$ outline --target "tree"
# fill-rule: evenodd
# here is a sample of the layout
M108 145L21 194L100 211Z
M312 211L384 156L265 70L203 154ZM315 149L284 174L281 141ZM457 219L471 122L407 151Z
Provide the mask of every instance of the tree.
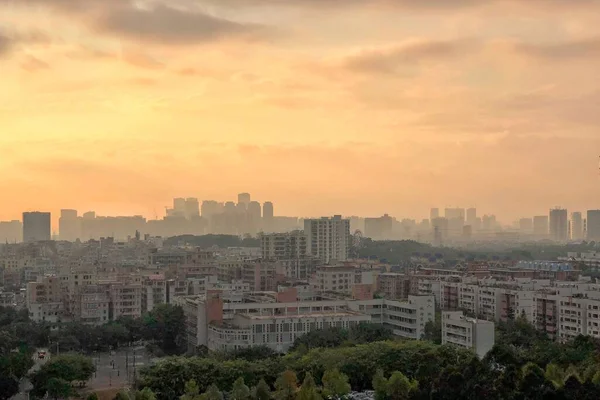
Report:
M314 380L311 374L307 373L300 389L297 394L297 400L322 400L322 398L318 391Z
M140 391L136 391L134 395L134 400L156 400L156 396L150 388L144 388L144 389Z
M232 400L248 400L250 397L250 389L245 385L244 378L240 377L234 382L232 390L229 397Z
M261 379L258 384L253 390L252 397L255 400L270 400L271 398L271 391L269 386L265 381L264 379Z
M556 389L561 388L564 384L566 376L564 371L557 365L552 363L547 365L545 372L545 379L552 383Z
M201 396L203 400L223 400L223 394L215 384L211 384L213 385L210 385L207 391Z
M275 398L278 400L294 400L298 389L297 377L295 373L291 370L287 370L282 373L275 383Z
M48 395L53 398L56 399L68 398L72 393L72 388L70 382L63 379L57 378L50 378L47 382L46 387Z
M180 353L183 351L182 346L186 328L185 325L186 322L184 313L181 307L168 304L161 304L143 317L143 333L144 337L150 340L155 340L162 350L168 354Z
M375 400L386 400L388 391L388 381L385 377L382 369L378 369L374 377L373 378L372 385L375 392Z
M14 377L0 373L0 400L7 400L19 393L19 381L14 378Z
M128 393L124 391L119 391L115 397L114 400L131 400L129 393Z
M341 346L346 341L349 339L349 332L343 328L334 327L333 328L316 330L311 331L295 340L291 350L294 350L304 344L308 349L319 348L333 348Z
M86 381L90 379L95 370L95 368L91 359L77 354L62 355L52 359L42 366L39 371L35 372L31 377L31 382L33 386L32 393L35 396L42 396L49 390L51 380L53 387L60 395L61 381L65 381L69 384L74 381ZM58 380L58 382L52 380Z
M522 376L519 383L518 389L519 395L526 399L539 399L548 398L554 392L554 388L552 384L546 380L544 372L537 364L529 363L522 368Z
M28 352L12 352L0 358L0 375L13 377L18 381L25 377L28 372L34 364L31 354Z
M415 380L409 380L405 375L398 371L395 371L391 376L388 381L387 386L387 394L390 400L405 400L409 398L410 394L418 389L418 382Z
M326 371L322 378L323 388L323 393L324 397L328 398L330 397L334 398L338 398L346 395L351 392L351 388L348 376L340 372L337 368Z
M98 397L98 396L95 392L90 394L89 394L86 399L87 400L99 400Z
M180 398L180 400L200 400L200 391L198 386L195 380L193 379L188 381L187 381L185 385L185 393Z
M255 361L264 359L277 357L279 354L267 346L260 346L244 347L239 349L227 351L218 351L213 353L211 357L221 360L232 360L241 359L249 361Z
M352 327L349 332L349 339L356 343L370 343L380 341L390 340L393 339L393 335L392 331L383 325L367 323L361 323L356 326Z
M434 321L430 321L425 324L424 331L423 340L427 340L439 345L442 343L442 330L441 313L436 313Z
M8 332L4 331L0 331L0 356L7 354L12 350L17 347L19 342L17 338Z

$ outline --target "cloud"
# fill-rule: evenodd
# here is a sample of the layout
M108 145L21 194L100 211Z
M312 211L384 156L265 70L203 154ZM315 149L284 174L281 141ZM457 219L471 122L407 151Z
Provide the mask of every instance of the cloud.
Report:
M515 45L514 50L523 55L544 59L550 59L556 61L583 58L587 59L600 57L600 37L581 40L577 40L548 44L519 43Z
M5 56L20 44L46 44L50 42L50 38L45 33L38 31L14 32L12 31L9 33L0 29L0 57Z
M430 62L436 60L445 60L462 55L474 48L474 42L466 40L445 41L433 40L419 40L409 42L395 46L375 49L365 50L357 54L349 56L343 60L342 65L346 69L357 72L370 73L396 73L401 66L423 62Z
M134 51L124 51L122 55L123 61L133 66L146 69L160 69L164 67L164 63L151 56L147 54Z
M43 70L51 68L50 67L50 65L44 61L34 56L30 55L29 54L21 64L21 68L29 72L35 72L39 70Z
M12 39L6 36L2 33L0 31L0 57L4 56L4 55L8 54L11 48L13 43Z
M109 9L107 13L100 17L97 23L100 29L109 33L126 36L132 39L145 41L162 42L172 44L183 44L198 43L231 37L246 37L255 38L264 32L266 28L259 25L238 23L199 12L177 9L161 5L151 9L143 9L132 7L116 7Z

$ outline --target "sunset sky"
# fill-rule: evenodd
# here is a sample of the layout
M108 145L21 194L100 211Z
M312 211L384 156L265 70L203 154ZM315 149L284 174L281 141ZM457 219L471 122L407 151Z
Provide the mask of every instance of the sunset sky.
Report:
M22 211L70 208L113 215L141 214L161 217L174 196L232 201L238 192L248 191L259 201L274 201L277 215L317 216L334 214L425 218L431 206L477 206L481 213L495 213L502 222L546 212L552 206L565 206L571 211L600 207L600 0L159 0L0 0L0 220L19 219Z

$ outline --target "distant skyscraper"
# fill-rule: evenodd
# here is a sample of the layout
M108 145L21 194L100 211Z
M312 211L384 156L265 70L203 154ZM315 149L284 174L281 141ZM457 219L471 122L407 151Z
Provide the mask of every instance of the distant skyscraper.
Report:
M206 200L202 202L201 210L201 214L203 218L209 219L213 216L217 214L219 214L223 212L223 205L220 203L216 201L210 200Z
M365 218L365 229L364 233L366 237L377 240L390 239L392 232L393 218L386 214L384 216L377 218Z
M463 232L463 228L465 224L465 209L459 208L445 208L445 217L448 222L448 235L456 237L462 236Z
M239 194L238 195L238 204L240 204L241 203L246 205L246 209L247 207L251 201L251 195L248 193L241 193Z
M550 237L552 240L559 241L563 242L568 240L568 214L566 209L557 208L550 210L549 221L549 227Z
M234 202L228 201L230 202L226 202L224 206L224 213L227 214L235 214L236 212L236 205Z
M185 201L185 215L187 218L191 218L196 217L200 215L200 207L199 202L197 198L187 198Z
M548 236L549 230L549 220L548 216L535 216L533 219L533 232L536 237L541 238L545 238Z
M263 217L265 220L272 219L274 216L274 206L272 202L265 202L263 205Z
M587 213L587 241L600 241L600 210L589 210Z
M431 208L430 213L430 221L432 221L435 219L440 217L440 213L439 208Z
M173 201L173 216L185 216L186 210L186 200L183 198L175 198Z
M445 211L445 216L448 220L455 219L461 219L464 223L465 219L465 209L461 208L446 208Z
M262 216L261 204L257 201L253 201L249 203L247 213L248 224L249 232L252 234L258 232L261 226Z
M431 226L433 233L433 243L436 247L442 245L444 240L448 237L449 224L448 219L442 217L438 217L431 220Z
M342 261L347 260L349 256L351 242L350 229L350 220L337 215L331 218L324 217L320 219L308 219L304 220L304 231L307 237L307 250L308 254L318 258L324 263L328 263L333 260Z
M584 239L584 230L583 217L581 212L574 212L571 216L571 238L574 240L580 240Z
M477 209L475 208L468 208L466 214L466 219L467 225L473 226L476 222L477 218Z
M532 218L521 218L519 221L519 230L521 234L532 234L534 229L533 227L534 223Z
M51 214L43 212L25 212L23 215L23 241L25 242L46 241L51 240Z
M17 220L11 221L0 221L0 243L14 243L18 242L22 240L23 233L22 222Z
M80 238L81 232L81 224L79 219L77 210L61 209L61 215L59 219L59 236L60 240L71 241L75 241Z
M484 215L482 218L482 229L487 232L489 233L496 230L497 226L497 220L495 215Z

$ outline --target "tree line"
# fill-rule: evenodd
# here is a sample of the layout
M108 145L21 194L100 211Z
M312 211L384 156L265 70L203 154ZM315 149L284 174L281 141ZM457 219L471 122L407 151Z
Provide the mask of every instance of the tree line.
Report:
M52 351L67 352L71 351L88 353L105 351L143 340L149 343L152 350L159 355L167 355L180 354L186 351L185 322L185 316L182 307L162 303L149 312L136 319L124 317L99 326L93 326L75 322L52 324L42 322L38 323L30 320L26 310L17 311L13 308L0 308L0 334L15 340L4 342L33 348L50 347Z
M138 384L140 389L148 389L160 400L177 400L188 393L188 385L192 380L203 400L220 400L222 395L228 398L240 379L254 392L259 385L271 394L264 398L281 400L281 371L286 371L289 382L293 373L298 382L314 381L316 396L312 390L311 399L329 398L325 389L330 376L339 376L354 391L374 390L376 400L425 399L594 399L600 397L600 343L593 338L581 336L566 343L553 342L522 318L499 325L496 345L483 359L479 359L473 351L434 343L430 341L386 340L360 344L346 339L348 334L335 329L313 332L299 340L292 351L285 355L272 354L265 350L243 353L230 352L228 357L217 353L209 353L202 357L173 357L162 360L142 370ZM289 390L287 400L306 399L300 396L301 385L295 390Z
M27 376L28 372L34 364L33 359L37 349L46 348L55 353L66 353L70 352L85 353L102 352L142 340L148 343L147 348L159 356L185 353L187 349L185 329L185 317L181 307L169 305L161 305L137 319L124 318L99 326L91 326L75 322L58 324L40 323L30 320L27 310L17 310L11 307L0 307L0 400L7 399L18 393L20 381ZM48 383L55 391L66 390L71 375L65 372L64 376L52 374L46 379L39 375L33 385L46 391ZM58 370L69 370L62 367ZM54 365L54 360L50 365Z

